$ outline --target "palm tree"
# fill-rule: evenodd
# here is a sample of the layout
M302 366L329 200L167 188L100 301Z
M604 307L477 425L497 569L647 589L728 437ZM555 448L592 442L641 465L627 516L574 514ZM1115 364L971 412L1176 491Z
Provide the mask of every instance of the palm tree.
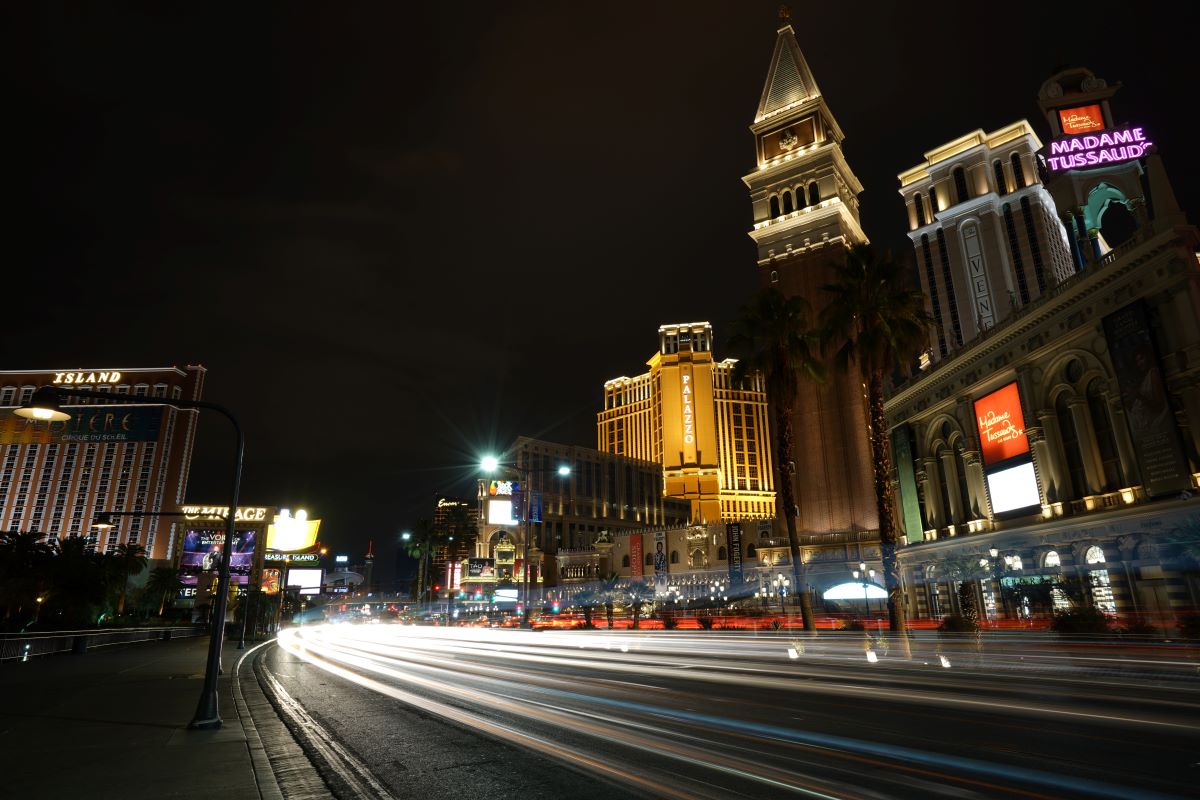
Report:
M887 589L890 629L903 637L907 648L905 614L896 554L897 534L891 480L892 465L884 409L884 381L897 370L907 369L928 340L928 333L933 321L925 309L925 295L912 289L907 270L888 255L880 259L869 245L858 245L849 250L843 263L835 265L835 282L821 288L831 296L820 318L827 346L835 348L834 363L841 370L857 369L868 389L869 435L874 473L873 480L879 525L883 571Z
M598 592L589 588L579 591L572 600L572 605L581 609L584 616L584 627L589 630L594 629L593 615L593 606L597 605L600 601Z
M129 577L139 575L147 568L147 552L142 545L134 543L121 543L116 546L113 557L114 572L120 581L120 595L117 610L118 615L124 613Z
M632 581L629 587L628 593L632 614L633 628L638 629L643 607L654 602L655 592L653 586L637 581Z
M611 572L599 578L598 594L605 608L608 626L610 630L614 628L614 606L621 577L618 573Z
M418 560L417 597L418 604L427 601L427 595L431 553L437 543L438 533L432 522L428 519L421 519L416 523L413 537L409 544L407 555Z
M157 616L162 617L168 599L177 595L182 585L177 571L169 567L158 567L153 570L148 577L145 590L148 597L161 599Z
M801 378L818 382L824 381L825 370L817 355L819 336L809 326L810 309L806 299L799 297L786 297L775 288L761 290L749 306L743 308L729 345L743 357L737 363L733 376L734 384L739 384L758 371L765 380L768 399L775 414L777 485L777 513L783 514L786 525L794 583L798 589L803 625L808 632L816 632L807 578L807 568L802 562L796 525L795 462L793 451L793 421Z
M25 610L32 616L32 611L36 606L36 597L49 587L54 558L58 551L56 538L47 538L47 534L34 531L30 532L0 532L0 603L5 604L5 618L11 618Z

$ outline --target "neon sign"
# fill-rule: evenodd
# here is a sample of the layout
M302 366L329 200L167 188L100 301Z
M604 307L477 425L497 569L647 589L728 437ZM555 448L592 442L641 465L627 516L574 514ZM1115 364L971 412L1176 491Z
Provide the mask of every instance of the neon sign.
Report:
M111 372L56 372L52 384L106 384L119 382L122 374L116 370Z
M1108 131L1097 135L1089 135L1065 137L1052 141L1047 162L1050 169L1056 171L1097 166L1108 163L1121 163L1141 158L1152 143L1146 138L1142 127L1127 127Z
M694 435L694 415L692 401L692 390L690 385L691 377L690 373L682 375L682 391L684 435L683 440L685 444L693 444L695 440Z

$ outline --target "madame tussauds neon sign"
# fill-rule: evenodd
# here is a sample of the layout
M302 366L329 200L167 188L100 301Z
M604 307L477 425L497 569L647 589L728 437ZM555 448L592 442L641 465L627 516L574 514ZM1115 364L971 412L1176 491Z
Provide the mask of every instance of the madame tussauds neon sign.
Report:
M1101 133L1062 138L1051 142L1049 155L1047 162L1050 169L1055 171L1096 166L1108 163L1118 163L1137 159L1143 156L1152 142L1147 140L1142 127L1128 127Z

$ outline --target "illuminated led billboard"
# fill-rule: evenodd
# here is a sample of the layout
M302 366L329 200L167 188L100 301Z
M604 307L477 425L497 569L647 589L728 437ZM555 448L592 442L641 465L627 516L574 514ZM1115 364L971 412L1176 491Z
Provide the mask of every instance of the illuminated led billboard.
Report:
M298 587L300 595L314 595L320 593L324 570L307 568L293 568L288 570L287 577L287 586L294 589Z
M1041 502L1032 461L1027 461L1022 464L988 473L987 479L993 513L999 514L1020 509L1039 507Z
M320 520L309 520L303 510L297 512L293 518L285 508L276 516L268 527L266 545L268 550L283 552L296 552L306 550L315 546L319 532Z
M512 500L489 498L487 505L488 507L488 524L509 526L517 524L519 520L515 516L513 504Z
M1101 106L1096 104L1086 106L1058 110L1062 133L1066 135L1085 133L1104 129L1105 126Z
M1013 382L975 401L974 406L984 465L990 466L1029 452L1029 444L1025 433L1023 416L1017 384Z

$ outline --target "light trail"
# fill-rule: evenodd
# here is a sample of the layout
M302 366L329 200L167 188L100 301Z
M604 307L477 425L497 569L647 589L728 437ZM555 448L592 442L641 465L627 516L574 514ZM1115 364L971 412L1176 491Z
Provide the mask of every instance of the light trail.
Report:
M672 797L728 797L732 786L759 786L754 794L793 794L821 798L896 796L931 781L960 796L1097 797L1121 799L1171 797L1146 785L1128 786L1028 764L1003 763L955 752L929 730L903 734L903 743L881 739L902 736L900 723L926 725L921 719L976 725L981 714L987 729L1003 729L994 718L1061 720L1080 727L1079 736L1108 747L1137 727L1179 738L1200 736L1196 685L1184 682L1168 693L1146 680L1147 692L1164 694L1112 710L1112 699L1085 679L1089 659L1065 656L1049 670L1026 664L1025 677L1052 678L1058 692L1069 687L1069 696L1053 705L1028 701L1046 690L1027 680L1015 680L1011 661L998 673L979 668L948 673L935 660L866 665L860 639L794 642L786 637L538 632L374 626L317 626L287 631L280 638L280 646L326 671L382 694L649 794ZM656 761L684 764L689 772L717 777L681 781L677 767L666 784ZM770 716L781 706L803 713L800 725L782 725ZM869 726L861 725L863 709L893 708ZM594 754L599 742L604 750L627 749L630 758L604 759ZM938 709L963 711L971 720L938 715ZM866 738L840 732L844 728L869 727ZM790 660L785 650L793 645L803 653ZM1036 753L1023 755L1025 763L1045 758ZM1165 670L1157 658L1138 659ZM838 734L818 729L838 724Z

